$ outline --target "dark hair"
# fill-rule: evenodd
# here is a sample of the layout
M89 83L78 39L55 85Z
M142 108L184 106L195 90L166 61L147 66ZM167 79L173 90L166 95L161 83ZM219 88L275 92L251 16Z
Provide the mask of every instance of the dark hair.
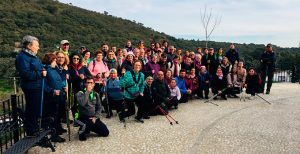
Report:
M90 52L90 51L86 49L82 54L82 56L86 56L84 55L88 52Z
M85 81L84 79L85 84L88 80L93 80L93 82L95 82L93 78L90 76L86 76Z
M177 56L176 54L173 58L173 60L179 58L178 54Z
M51 64L54 60L55 58L56 60L56 55L53 53L46 53L42 60L42 63L47 65Z
M98 54L102 54L103 56L103 52L100 50L101 51L97 51L95 54L95 56L96 58Z
M164 52L161 56L162 58L166 58L167 56Z
M181 73L182 72L186 72L186 70L185 69L181 69L180 72Z
M82 61L82 56L78 53L75 52L71 54L70 59L70 65L71 64L73 64L73 60L72 61L71 59L73 59L74 55L75 56L78 56L79 58L79 63L83 62Z
M100 46L103 47L105 45L109 46L110 45L106 42L105 42Z

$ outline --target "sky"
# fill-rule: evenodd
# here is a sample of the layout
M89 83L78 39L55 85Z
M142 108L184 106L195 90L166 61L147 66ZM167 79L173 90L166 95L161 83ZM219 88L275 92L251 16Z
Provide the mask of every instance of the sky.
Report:
M300 0L58 0L64 3L72 3L72 5L102 13L106 11L111 15L131 20L135 20L136 22L143 23L145 27L150 27L155 30L179 38L201 40L205 40L205 32L201 22L201 14L206 6L207 10L212 10L212 17L221 17L221 21L212 34L210 40L215 41L241 43L247 43L264 44L271 43L283 47L300 47Z

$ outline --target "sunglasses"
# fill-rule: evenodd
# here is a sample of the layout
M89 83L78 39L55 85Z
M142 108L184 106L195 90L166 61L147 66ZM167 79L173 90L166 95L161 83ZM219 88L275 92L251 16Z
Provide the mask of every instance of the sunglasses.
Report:
M79 60L79 58L75 58L74 56L73 60Z

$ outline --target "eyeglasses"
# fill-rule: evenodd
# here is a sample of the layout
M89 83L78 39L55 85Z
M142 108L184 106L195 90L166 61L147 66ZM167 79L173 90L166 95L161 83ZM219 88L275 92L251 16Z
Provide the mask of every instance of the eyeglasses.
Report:
M64 58L66 57L56 57L60 59Z
M79 60L79 58L74 57L73 60Z
M86 84L94 84L94 82L86 82Z

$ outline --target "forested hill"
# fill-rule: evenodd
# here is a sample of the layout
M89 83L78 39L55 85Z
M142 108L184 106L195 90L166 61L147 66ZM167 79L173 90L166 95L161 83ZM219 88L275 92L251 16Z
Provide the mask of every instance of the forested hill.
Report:
M17 52L13 52L15 48L15 42L20 42L23 36L28 34L36 36L40 39L41 48L41 52L53 51L61 39L68 39L71 43L71 50L78 50L79 46L84 45L88 47L92 51L96 51L103 42L107 42L112 46L123 47L126 40L129 39L135 43L139 40L144 40L146 45L152 40L156 42L160 42L166 40L179 49L195 50L198 47L204 47L204 42L202 41L179 39L143 26L143 24L109 15L87 10L67 4L64 4L54 0L0 0L0 57L5 58L14 57ZM299 62L300 64L299 48L280 48L275 45L274 49L277 53L278 57L278 67L284 69L288 69L292 66L297 64L300 69ZM236 46L241 54L242 58L246 59L247 65L257 66L259 64L258 57L264 49L264 45L246 44L237 44ZM221 47L227 50L230 42L209 42L209 47L217 48ZM0 77L7 76L2 72L0 67ZM3 64L6 60L0 60Z

